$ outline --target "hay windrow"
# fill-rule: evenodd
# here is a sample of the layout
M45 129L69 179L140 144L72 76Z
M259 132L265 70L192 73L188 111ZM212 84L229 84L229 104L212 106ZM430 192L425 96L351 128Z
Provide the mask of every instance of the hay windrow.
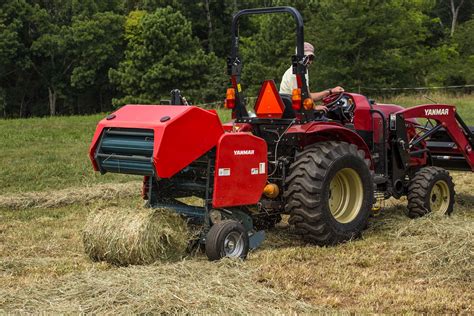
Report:
M140 191L140 182L130 182L128 183L104 184L79 188L71 188L60 190L44 192L28 192L20 194L6 195L0 196L0 208L12 209L17 210L31 208L55 208L75 204L87 205L95 201L102 200L109 200L121 197L126 197L137 196Z
M178 214L166 209L153 209L145 208L131 209L109 208L108 209L95 211L90 214L83 229L82 234L85 251L93 261L105 261L117 265L125 266L129 265L150 264L156 261L172 261L181 259L185 254L190 238L190 234L186 222Z
M473 282L474 260L474 224L471 218L462 214L456 214L450 217L441 215L431 214L422 218L408 222L408 224L395 230L393 234L396 239L396 245L403 251L409 252L417 261L419 269L424 269L433 271L437 271L437 278L445 281L455 279Z

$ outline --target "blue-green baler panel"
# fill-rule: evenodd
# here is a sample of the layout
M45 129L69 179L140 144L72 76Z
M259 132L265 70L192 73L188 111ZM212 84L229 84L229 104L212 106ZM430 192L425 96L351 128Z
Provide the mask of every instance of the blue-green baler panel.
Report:
M121 129L117 128L104 130L102 137L96 152L96 160L102 173L108 172L141 175L153 175L154 171L152 159L154 143L154 135L153 130L131 129Z

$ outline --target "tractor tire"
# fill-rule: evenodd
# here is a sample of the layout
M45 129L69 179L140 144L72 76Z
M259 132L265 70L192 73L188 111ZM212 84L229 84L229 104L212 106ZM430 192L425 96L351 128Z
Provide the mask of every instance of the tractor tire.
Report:
M290 215L289 224L294 226L296 233L300 235L306 240L321 246L333 245L360 237L362 232L367 226L373 202L374 189L369 159L365 159L365 151L359 150L356 145L343 142L332 141L319 143L308 146L296 155L295 162L291 165L289 175L286 180L287 188L284 195L286 199L285 209Z
M455 193L453 180L446 169L430 166L420 169L410 181L409 183L407 196L408 200L407 215L411 218L417 218L425 215L431 212L439 213L447 215L451 214L453 210Z
M225 220L212 225L206 237L205 250L207 256L210 261L215 261L225 257L244 259L246 258L249 250L249 239L248 234L244 226L239 222L235 220Z

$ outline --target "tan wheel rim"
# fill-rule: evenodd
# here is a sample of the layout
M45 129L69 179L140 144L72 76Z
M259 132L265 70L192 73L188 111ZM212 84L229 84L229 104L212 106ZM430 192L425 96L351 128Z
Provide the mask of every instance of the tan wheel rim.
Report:
M430 195L430 208L432 212L442 213L443 214L447 212L450 202L451 196L450 198L450 193L448 185L445 181L439 180L433 185Z
M363 199L363 186L361 178L355 170L350 168L346 168L337 172L330 183L329 206L331 213L336 220L341 223L348 223L354 220L361 210Z

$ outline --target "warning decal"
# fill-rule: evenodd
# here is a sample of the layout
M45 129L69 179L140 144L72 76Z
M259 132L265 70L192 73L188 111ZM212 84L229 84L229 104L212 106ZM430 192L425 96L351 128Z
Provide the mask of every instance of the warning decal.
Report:
M218 171L218 176L230 176L231 172L231 169L229 168L219 168Z

